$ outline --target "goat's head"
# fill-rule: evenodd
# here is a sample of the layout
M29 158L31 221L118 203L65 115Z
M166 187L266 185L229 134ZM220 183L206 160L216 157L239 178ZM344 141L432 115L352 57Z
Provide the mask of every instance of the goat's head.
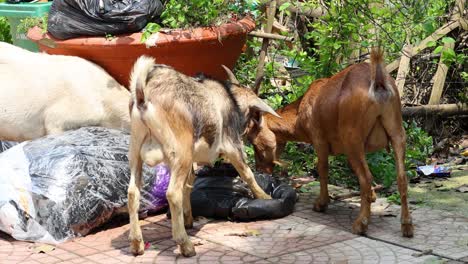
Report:
M263 172L272 174L274 165L277 164L276 157L276 136L268 127L264 119L264 115L267 114L271 117L281 118L275 111L258 97L256 93L258 89L262 78L257 79L253 89L243 87L239 85L239 82L231 71L223 65L231 83L233 84L233 93L237 100L240 108L246 115L246 127L244 133L248 140L253 144L254 148L256 164L256 169Z
M268 113L277 117L281 118L273 109L255 94L255 92L248 88L241 86L239 82L231 71L226 66L222 65L227 74L232 85L232 93L234 97L235 97L241 111L245 116L246 125L246 129L244 132L244 136L248 131L249 124L253 122L256 123L258 122L264 113Z
M276 155L277 149L277 143L276 136L270 129L264 119L265 119L261 113L255 113L255 115L250 119L246 129L246 136L249 141L253 146L254 150L255 162L257 170L265 173L272 174L273 172L274 165L277 159Z

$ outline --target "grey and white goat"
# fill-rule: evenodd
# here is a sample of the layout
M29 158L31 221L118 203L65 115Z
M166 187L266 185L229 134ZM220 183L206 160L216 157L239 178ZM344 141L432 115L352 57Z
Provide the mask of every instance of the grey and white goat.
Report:
M195 249L186 232L184 227L190 228L193 224L190 201L190 193L194 178L192 167L194 163L211 164L220 156L227 158L237 170L242 178L249 186L257 198L271 199L258 185L251 170L246 164L242 137L247 121L251 116L260 112L267 112L279 117L276 112L259 98L250 89L241 87L231 71L223 65L230 79L230 83L224 85L217 81L206 79L195 79L182 74L168 66L158 64L151 58L143 56L136 61L132 72L130 85L132 96L130 105L131 137L129 154L131 177L128 192L128 200L130 223L131 252L136 255L144 254L144 245L138 215L143 161L150 167L164 161L171 169L171 178L167 192L172 218L172 232L174 240L180 247L181 255L188 257L196 255Z

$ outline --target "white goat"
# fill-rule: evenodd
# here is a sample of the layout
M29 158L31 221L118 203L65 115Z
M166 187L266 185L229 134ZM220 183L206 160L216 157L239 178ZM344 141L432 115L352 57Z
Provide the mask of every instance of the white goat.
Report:
M202 78L196 79L184 75L165 65L157 65L152 58L140 57L135 64L131 78L132 103L130 107L131 125L131 137L129 155L131 177L128 192L128 200L130 223L131 252L136 255L144 253L144 245L137 212L139 207L140 191L142 184L141 171L143 162L151 166L163 161L171 168L171 178L167 192L172 218L172 226L173 238L180 247L181 254L186 257L195 255L194 247L188 237L184 227L191 227L193 222L190 203L190 193L194 178L192 171L192 163L212 163L220 154L231 162L257 198L269 199L270 197L258 185L250 168L246 165L243 149L242 135L249 117L264 111L279 117L275 112L249 89L241 87L230 70L224 67L231 80L231 84L224 85L216 81Z
M125 130L129 130L129 110L130 92L114 80L110 75L97 65L78 57L70 56L50 55L42 53L34 53L0 41L0 140L22 141L34 139L50 134L56 134L61 132L86 126L100 126Z

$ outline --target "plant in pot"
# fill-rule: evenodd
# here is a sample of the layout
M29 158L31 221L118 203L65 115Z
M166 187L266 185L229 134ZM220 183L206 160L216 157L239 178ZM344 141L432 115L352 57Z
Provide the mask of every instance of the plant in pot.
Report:
M247 33L255 28L255 23L249 12L255 4L254 0L247 1L233 0L168 0L158 23L149 23L142 32L115 36L89 37L82 37L65 40L54 39L50 34L43 34L40 29L36 27L29 30L28 37L38 43L40 50L51 54L72 55L79 56L92 61L103 67L124 86L128 85L129 76L131 68L138 57L145 54L155 57L158 63L167 64L188 75L194 75L200 72L220 80L226 78L221 63L232 69L238 58L246 41Z

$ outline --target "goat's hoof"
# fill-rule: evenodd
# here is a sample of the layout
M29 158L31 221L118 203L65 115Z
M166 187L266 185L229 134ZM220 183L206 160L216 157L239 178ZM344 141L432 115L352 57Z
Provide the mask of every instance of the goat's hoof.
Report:
M185 257L191 257L196 255L196 252L192 242L190 241L187 242L179 246L181 254Z
M402 234L403 237L407 237L409 238L413 237L414 232L414 228L413 224L409 223L410 224L401 224L401 228Z
M367 232L368 226L368 222L367 218L360 218L355 221L352 226L352 232L357 235L365 235Z
M144 252L144 244L143 240L134 239L132 240L131 241L130 249L131 253L135 256L142 255Z
M191 215L189 218L184 219L184 227L187 229L192 229L193 227L193 219Z
M316 202L314 205L313 210L316 212L325 212L327 210L328 206L328 204L327 203L323 204L319 202Z

